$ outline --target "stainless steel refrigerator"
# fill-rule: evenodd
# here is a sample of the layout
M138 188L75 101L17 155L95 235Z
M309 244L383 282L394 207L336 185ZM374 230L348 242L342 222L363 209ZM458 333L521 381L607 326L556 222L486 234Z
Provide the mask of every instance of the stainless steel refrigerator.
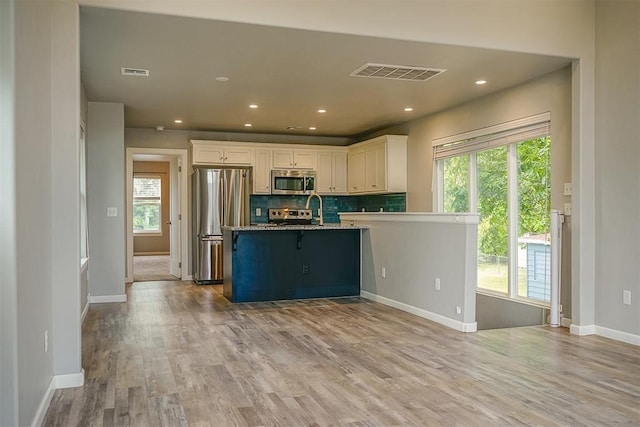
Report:
M195 167L192 185L193 210L193 221L192 225L193 235L193 277L197 284L216 283L223 283L223 239L221 226L235 226L248 225L250 216L249 203L249 197L251 190L251 168L209 168Z

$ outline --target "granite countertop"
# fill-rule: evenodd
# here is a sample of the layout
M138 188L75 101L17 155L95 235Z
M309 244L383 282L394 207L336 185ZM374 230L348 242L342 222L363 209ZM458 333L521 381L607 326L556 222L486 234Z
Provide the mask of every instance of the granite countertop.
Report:
M331 223L333 224L317 225L281 225L275 226L267 224L257 224L246 226L223 226L221 229L233 231L282 231L315 230L343 230L364 229L368 229L369 225L344 225Z

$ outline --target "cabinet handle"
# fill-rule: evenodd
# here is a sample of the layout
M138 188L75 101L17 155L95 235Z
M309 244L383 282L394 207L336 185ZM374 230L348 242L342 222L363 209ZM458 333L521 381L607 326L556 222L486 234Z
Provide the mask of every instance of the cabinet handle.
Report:
M223 161L224 159L224 158L222 155L219 160Z
M295 161L294 166L297 166L297 162L296 163Z
M228 158L229 157L224 157L225 162Z
M376 188L377 186L378 185L372 184L372 187Z

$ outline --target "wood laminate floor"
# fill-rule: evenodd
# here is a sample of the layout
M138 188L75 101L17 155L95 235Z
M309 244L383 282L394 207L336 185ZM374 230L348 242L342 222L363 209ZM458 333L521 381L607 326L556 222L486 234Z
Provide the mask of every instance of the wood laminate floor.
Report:
M92 305L83 326L83 362L86 375L85 387L56 391L46 416L45 426L323 426L327 425L380 426L408 425L423 426L498 426L502 425L573 426L640 425L640 348L595 336L570 336L566 329L541 327L493 330L464 334L392 308L358 298L232 305L222 297L220 286L197 286L189 282L146 282L127 286L128 303Z

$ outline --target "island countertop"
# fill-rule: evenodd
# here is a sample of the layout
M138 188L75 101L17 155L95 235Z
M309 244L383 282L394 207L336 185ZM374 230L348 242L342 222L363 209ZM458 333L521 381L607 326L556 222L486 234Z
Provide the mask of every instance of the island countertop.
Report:
M220 227L224 230L237 232L246 231L294 231L317 230L340 230L369 229L369 225L342 225L338 223L318 225L317 224L309 225L280 225L260 224L245 226L226 226Z

